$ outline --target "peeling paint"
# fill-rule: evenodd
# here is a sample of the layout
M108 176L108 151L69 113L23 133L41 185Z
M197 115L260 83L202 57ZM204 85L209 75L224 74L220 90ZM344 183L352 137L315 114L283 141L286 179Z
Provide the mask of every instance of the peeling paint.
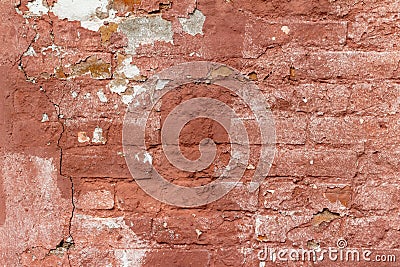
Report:
M131 79L138 77L140 75L140 71L138 67L135 65L131 64L132 62L132 56L128 56L127 58L123 60L121 64L118 68L117 71L119 74L123 74L126 78Z
M116 93L120 94L125 92L127 89L127 85L128 87L129 80L125 79L118 78L120 79L113 79L107 86L112 93Z
M86 132L78 132L78 142L81 143L89 142L90 141L90 137L88 137Z
M144 153L144 158L143 162L145 163L147 162L151 165L153 160L151 154L150 154L147 152Z
M29 10L29 15L37 16L41 16L48 13L49 9L45 0L34 0L36 1L28 2L27 6Z
M91 77L97 79L106 79L111 77L111 64L103 61L102 59L99 59L95 56L91 56L86 59L78 63L71 67L72 71L71 77L77 76L81 76L86 74L90 74Z
M109 42L111 38L111 35L115 32L116 32L118 28L118 24L116 23L109 23L108 25L104 25L99 28L99 32L101 33L102 41L103 44Z
M67 19L70 21L80 21L82 27L93 31L98 31L100 27L104 24L105 18L110 19L115 17L115 11L108 8L109 4L109 0L87 0L83 1L65 0L60 0L56 2L51 10L55 15L61 19Z

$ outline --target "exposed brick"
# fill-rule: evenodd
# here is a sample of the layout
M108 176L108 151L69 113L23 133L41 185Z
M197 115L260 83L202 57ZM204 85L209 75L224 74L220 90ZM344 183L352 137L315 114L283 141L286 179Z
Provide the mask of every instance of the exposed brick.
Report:
M309 212L315 213L326 208L334 212L342 212L347 207L351 207L352 193L352 188L348 185L329 183L310 183L305 181L304 183L296 183L290 178L283 178L269 178L261 187L261 196L264 208L276 211L284 211L282 210L299 211L306 210ZM305 203L307 203L307 207L305 208Z
M277 143L282 144L300 145L305 144L307 137L307 128L308 118L305 116L294 116L293 117L291 113L288 117L283 117L275 118L276 136Z
M107 177L116 178L130 178L131 175L126 165L124 157L121 156L122 151L122 147L102 146L89 146L91 147L77 148L72 148L64 151L63 158L63 175L75 177L84 177L103 178Z
M355 152L344 150L307 151L303 149L287 150L281 149L283 150L278 150L273 166L270 172L269 176L308 176L331 177L339 177L349 179L355 175L356 171L356 165L357 157Z
M293 47L300 46L315 47L340 49L344 44L346 40L347 27L346 22L338 22L334 21L328 22L310 22L274 21L257 19L246 22L246 27L244 43L244 57L249 58L256 58L263 54L269 47L287 45Z
M295 60L294 66L299 69L299 76L314 79L334 79L338 78L343 79L394 79L399 77L398 64L400 60L400 53L396 52L356 52L351 51L347 52L335 52L313 53L309 55L304 54L298 57L298 60Z
M349 144L361 144L369 140L370 136L371 129L374 129L373 125L369 125L377 122L372 119L374 118L352 117L315 117L311 118L310 127L310 139L317 143L334 144L346 145ZM371 124L371 120L373 121Z
M280 215L264 215L266 216L258 215L255 218L255 236L259 241L270 242L285 242L287 238L287 234L290 230L310 221L311 219L310 214L283 215L279 214Z
M348 109L351 92L351 88L344 85L324 83L309 83L305 84L293 85L282 84L273 87L266 84L266 88L263 88L266 96L273 112L277 114L290 111L312 113L318 115L340 115L346 113Z
M88 30L81 27L79 22L71 22L56 20L54 20L53 25L53 29L54 41L55 45L62 47L66 49L76 48L80 50L93 51L98 51L102 48L101 43L100 33Z
M388 51L382 52L370 51L366 52L362 51L338 51L316 52L309 52L304 49L269 49L261 57L252 63L259 68L263 68L266 73L272 72L268 79L276 82L289 78L291 65L295 71L294 77L290 78L296 80L318 81L339 79L342 80L362 80L363 82L367 79L372 80L397 79L400 74L398 66L400 59L400 53L396 51ZM290 53L290 58L286 55Z
M130 181L123 181L118 183L117 184L115 189L116 191L116 204L117 208L123 211L131 212L148 213L155 213L160 211L161 207L161 203L149 196L133 181L129 182Z
M392 177L392 179L389 179L383 182L373 181L368 181L364 184L355 189L355 195L354 204L357 208L357 209L371 212L384 210L387 211L398 208L396 203L399 201L399 194L400 188L399 181L396 177Z
M99 210L108 210L114 208L114 190L113 186L108 183L100 182L85 182L74 188L75 196L75 208L82 210L92 210L90 209Z
M400 159L400 151L378 151L374 152L370 152L361 157L358 164L359 173L364 174L372 175L383 174L393 174L397 175L400 171L398 163Z
M28 125L27 121L21 121L14 123L12 137L14 145L23 147L27 148L32 147L44 147L52 145L56 145L59 137L62 131L61 123L55 122L40 122L41 118L36 118L37 121L29 121L30 123Z
M398 17L397 12L391 13L386 13L384 8L380 10L376 10L379 12L357 14L352 22L349 23L349 28L348 37L351 42L350 46L367 50L383 51L386 49L391 49L398 50L398 45L399 37L396 29L392 27L393 24L398 23Z
M255 212L258 208L258 190L255 192L250 192L249 189L250 189L249 185L239 182L230 192L220 199L208 205L212 209L225 211L226 210L231 211L233 210L240 211L242 210Z
M166 249L162 250L152 250L151 252L147 253L142 266L188 266L199 267L206 266L210 266L210 255L209 251L203 249L181 250L177 250Z
M358 83L353 85L351 91L351 97L350 101L349 110L354 113L362 115L372 115L374 116L391 115L397 114L399 112L400 104L400 88L397 83L383 82L377 83Z
M105 1L90 1L73 9L77 1L63 0L0 1L1 27L0 84L0 266L212 266L337 266L339 262L259 262L257 255L262 247L322 249L337 246L338 239L346 239L349 248L372 249L374 253L399 254L399 221L400 101L399 2L391 0L350 1L346 0L198 0L118 0L102 5ZM135 181L135 169L128 169L122 146L123 121L130 97L157 73L180 63L202 60L222 63L237 69L245 77L241 81L256 83L267 100L256 108L271 110L275 123L276 155L270 172L255 193L248 190L259 159L261 129L249 114L248 108L233 92L202 82L181 86L164 97L152 113L146 129L146 140L154 168L170 182L180 186L196 186L212 183L234 155L230 148L232 142L221 125L203 118L190 122L181 130L178 149L190 160L200 157L198 142L207 136L217 142L217 154L213 163L205 170L192 173L176 169L164 155L161 144L160 124L175 107L190 98L208 97L224 101L238 113L246 116L246 129L253 143L246 171L232 191L216 201L200 207L182 208L165 204L149 195ZM398 266L387 262L351 262L351 266ZM169 26L148 28L154 18ZM130 33L130 29L137 33L138 43ZM232 128L235 133L243 134L237 126ZM205 19L191 20L201 13ZM219 115L219 110L205 107Z
M165 243L178 245L199 244L211 244L215 245L220 244L227 246L235 245L243 240L249 239L254 230L250 219L241 215L225 213L216 212L211 215L193 212L188 216L181 212L174 212L172 217L164 217L156 218L153 223L153 233L155 240L159 243ZM229 232L237 234L231 235L227 235Z

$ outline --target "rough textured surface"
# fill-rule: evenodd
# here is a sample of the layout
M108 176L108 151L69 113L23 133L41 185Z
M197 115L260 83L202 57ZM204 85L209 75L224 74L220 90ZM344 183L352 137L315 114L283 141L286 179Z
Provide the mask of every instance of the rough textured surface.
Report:
M338 239L345 239L351 248L369 248L377 254L396 255L400 262L400 137L400 58L399 1L303 0L197 0L113 0L9 0L0 2L0 72L0 266L275 266L270 262L260 264L257 253L266 245L271 248L317 249L336 246ZM199 208L181 209L158 202L139 188L127 168L122 147L122 123L126 107L142 89L141 84L154 74L178 63L199 60L222 62L237 69L258 85L264 94L275 117L277 136L277 153L270 173L256 193L248 193L248 183L253 171L250 167L235 189L218 201ZM182 151L188 157L199 157L198 142L204 137L212 137L219 141L217 158L212 167L225 166L229 158L228 139L223 129L211 121L201 120L187 125L181 135ZM219 88L205 89L198 85L188 85L167 96L156 114L163 117L185 98L208 96L223 99L229 103L240 103L236 96ZM160 156L154 160L158 169L179 184L199 184L213 180L212 168L194 175L174 170ZM277 266L396 266L400 263L362 262L358 263L326 262L321 263L277 262ZM149 130L154 154L160 149L157 132Z

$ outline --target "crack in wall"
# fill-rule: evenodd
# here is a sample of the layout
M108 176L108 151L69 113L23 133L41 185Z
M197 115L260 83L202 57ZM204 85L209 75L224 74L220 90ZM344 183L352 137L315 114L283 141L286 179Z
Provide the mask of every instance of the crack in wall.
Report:
M68 261L70 266L71 266L69 250L74 246L74 239L72 235L72 223L76 207L75 205L74 196L75 191L74 187L74 183L72 177L63 175L62 169L63 163L63 149L61 145L60 145L62 137L65 132L65 127L64 123L65 119L63 121L63 114L62 116L60 105L56 103L47 95L45 90L41 87L41 91L42 91L50 103L54 106L57 116L57 120L60 125L62 130L57 141L57 147L60 151L59 170L59 174L61 177L68 178L71 184L71 202L72 206L71 215L69 219L68 228L68 236L64 241L64 238L56 248L49 251L49 254L54 254L60 251L60 247L64 249L62 251L67 253Z

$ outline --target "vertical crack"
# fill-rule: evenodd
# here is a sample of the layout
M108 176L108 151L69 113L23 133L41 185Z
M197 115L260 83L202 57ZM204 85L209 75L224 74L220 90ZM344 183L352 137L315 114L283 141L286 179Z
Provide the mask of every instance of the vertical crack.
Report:
M68 231L69 237L68 235L67 242L73 246L74 244L74 240L72 234L71 227L72 229L72 223L74 216L75 210L74 195L74 185L72 177L69 177L71 184L71 197L72 209L70 218L69 223L69 227ZM68 261L70 266L71 267L72 267L70 259L70 255L68 250L67 252Z
M41 86L40 89L44 94L48 100L54 107L56 112L57 118L58 123L60 124L62 129L57 141L57 147L60 151L59 166L59 174L61 177L68 178L71 184L71 200L72 208L71 215L69 219L68 228L68 236L64 241L64 238L55 250L51 250L50 253L54 251L58 251L60 248L63 252L66 251L67 255L69 266L72 267L70 259L69 249L73 247L75 243L74 244L74 239L72 235L72 223L74 216L75 210L76 208L74 198L74 183L72 177L70 176L63 175L62 166L63 168L63 149L61 145L61 140L65 131L65 126L63 116L61 112L60 104L55 103L46 93L46 92Z

